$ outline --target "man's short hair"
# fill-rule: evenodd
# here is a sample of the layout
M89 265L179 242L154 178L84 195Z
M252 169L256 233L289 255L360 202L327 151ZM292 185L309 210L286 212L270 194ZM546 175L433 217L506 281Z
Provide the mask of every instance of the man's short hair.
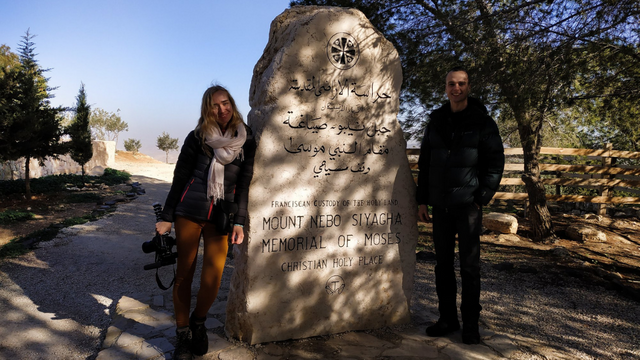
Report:
M462 71L466 73L467 73L466 69L464 67L460 66L456 66L452 68L451 68L447 74L451 72L455 72Z
M447 72L447 77L450 72L456 72L460 71L465 72L466 75L467 73L467 83L471 84L470 83L469 75L467 71L464 67L460 66L456 66L452 68Z

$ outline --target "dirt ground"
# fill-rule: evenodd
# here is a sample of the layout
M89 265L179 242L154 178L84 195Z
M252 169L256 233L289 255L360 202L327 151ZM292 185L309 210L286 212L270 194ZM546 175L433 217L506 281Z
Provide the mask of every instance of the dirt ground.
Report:
M503 235L487 232L482 237L482 260L498 266L517 269L521 271L562 271L575 277L595 282L602 282L604 286L614 288L640 301L640 220L636 217L613 217L603 216L598 220L557 212L552 213L554 228L558 237L556 243L547 245L535 243L526 237L530 228L526 219L519 217L519 229L517 235ZM87 215L103 204L68 202L71 191L51 194L34 194L33 199L28 200L21 196L0 197L0 212L8 209L32 211L36 215L37 219L10 225L0 225L0 247L15 237L23 236L70 218ZM170 182L174 165L165 163L143 154L134 154L124 151L117 151L114 168L130 172L134 175L150 176ZM566 227L573 224L589 225L606 233L607 241L603 243L591 242L578 242L567 239L564 233ZM123 185L94 191L102 195L105 201L123 199L126 191L130 190L130 186ZM430 239L431 228L429 224L420 223L421 234L418 249L426 253L433 251ZM505 212L504 204L494 204L490 211ZM558 250L559 246L567 250Z
M105 203L112 200L127 201L126 193L131 191L131 186L124 184L101 189L86 191L100 195L104 199L99 203L81 203L75 202L69 197L78 192L70 191L42 194L32 194L32 199L28 200L23 194L15 194L7 196L0 195L0 212L8 210L19 210L32 212L36 219L7 225L0 225L0 247L15 238L21 237L50 226L54 224L58 224L67 219L89 215ZM135 155L125 151L116 151L114 168L132 173L137 168L146 169L142 171L160 171L170 166L151 157L140 153ZM173 171L164 170L165 173Z

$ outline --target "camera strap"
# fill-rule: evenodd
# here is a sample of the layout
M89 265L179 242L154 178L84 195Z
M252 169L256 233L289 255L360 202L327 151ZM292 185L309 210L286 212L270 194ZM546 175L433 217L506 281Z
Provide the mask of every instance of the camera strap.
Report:
M175 269L175 265L173 268L173 277L169 285L165 287L160 279L159 274L159 268L156 268L156 281L160 289L165 290L166 290L170 289L173 285L175 281L176 274Z

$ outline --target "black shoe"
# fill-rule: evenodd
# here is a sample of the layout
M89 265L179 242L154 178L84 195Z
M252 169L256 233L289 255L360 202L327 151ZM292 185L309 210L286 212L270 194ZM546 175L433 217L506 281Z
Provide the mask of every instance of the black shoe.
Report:
M426 328L426 334L431 337L438 337L446 335L460 329L460 323L456 320L450 321L439 319L435 324Z
M464 324L462 335L462 340L464 344L468 344L470 345L475 344L479 344L480 342L479 328L477 324L478 323L471 325Z
M193 355L190 348L191 346L191 330L187 327L183 327L176 329L176 335L177 339L175 348L173 354L172 358L178 360L193 360Z
M208 350L208 339L207 330L204 324L207 318L196 319L192 312L189 323L189 327L192 333L191 347L191 351L196 355L200 356L206 354Z

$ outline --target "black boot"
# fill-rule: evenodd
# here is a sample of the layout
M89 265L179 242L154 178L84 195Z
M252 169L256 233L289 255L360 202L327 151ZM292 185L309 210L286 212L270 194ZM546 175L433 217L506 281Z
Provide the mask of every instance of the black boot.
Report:
M191 346L191 332L189 328L185 326L186 327L176 328L176 335L177 339L175 347L172 358L178 360L192 360L193 356L190 348Z
M477 321L473 322L466 321L468 322L463 322L462 340L464 344L480 344L479 326Z
M453 319L449 320L442 318L440 318L435 324L426 328L426 334L431 337L438 337L446 335L460 329L460 325L457 319Z
M194 354L200 356L206 354L208 350L208 341L207 330L204 324L207 318L196 318L192 312L189 322L189 327L192 333L191 350Z

